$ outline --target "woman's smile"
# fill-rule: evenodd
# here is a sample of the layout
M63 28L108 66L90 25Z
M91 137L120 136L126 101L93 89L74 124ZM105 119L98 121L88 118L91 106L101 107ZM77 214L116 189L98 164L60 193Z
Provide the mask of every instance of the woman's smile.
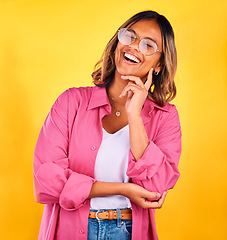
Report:
M128 64L132 64L134 65L140 63L141 63L141 61L138 56L135 56L137 55L131 53L131 52L126 51L124 52L123 53L124 60L122 60Z

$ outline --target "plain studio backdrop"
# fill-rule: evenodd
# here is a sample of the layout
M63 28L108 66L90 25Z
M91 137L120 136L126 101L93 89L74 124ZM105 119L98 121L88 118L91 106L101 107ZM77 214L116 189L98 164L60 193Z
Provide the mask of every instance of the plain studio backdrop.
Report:
M227 199L226 183L227 175L227 150L226 146L227 126L227 76L227 0L192 0L188 1L170 0L155 1L151 0L120 0L108 1L100 0L94 1L26 0L1 0L0 5L0 144L1 151L0 174L0 225L1 239L33 240L37 239L43 208L41 204L35 203L33 195L33 186L32 167L34 147L43 123L51 107L58 96L69 87L74 87L92 85L91 75L94 65L99 59L108 41L123 22L137 12L150 9L157 11L167 17L175 30L176 42L178 53L178 68L176 78L178 94L173 103L177 106L180 116L183 134L182 138L183 148L179 166L181 176L174 189L169 191L162 209L156 211L157 228L160 240L222 240L227 239L227 209L226 205Z

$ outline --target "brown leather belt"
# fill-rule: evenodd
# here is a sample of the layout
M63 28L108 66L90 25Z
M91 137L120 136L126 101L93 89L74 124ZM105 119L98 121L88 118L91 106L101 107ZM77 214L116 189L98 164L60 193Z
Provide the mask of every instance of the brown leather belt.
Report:
M89 218L103 219L114 220L112 219L117 219L117 211L113 210L110 210L106 211L95 211L97 212L90 211L89 214ZM125 210L121 210L121 219L124 220L131 220L132 218L132 210L130 209L123 209Z

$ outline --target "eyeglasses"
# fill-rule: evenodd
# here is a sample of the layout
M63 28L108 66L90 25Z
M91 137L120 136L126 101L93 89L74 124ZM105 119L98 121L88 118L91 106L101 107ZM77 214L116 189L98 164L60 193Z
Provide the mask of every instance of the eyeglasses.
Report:
M157 52L163 53L161 51L157 49L157 44L152 39L148 38L141 39L140 37L136 36L136 34L133 30L125 28L121 28L123 29L118 30L118 39L121 43L125 45L129 45L135 42L136 38L138 38L140 40L139 47L140 52L145 55L148 56L155 54Z

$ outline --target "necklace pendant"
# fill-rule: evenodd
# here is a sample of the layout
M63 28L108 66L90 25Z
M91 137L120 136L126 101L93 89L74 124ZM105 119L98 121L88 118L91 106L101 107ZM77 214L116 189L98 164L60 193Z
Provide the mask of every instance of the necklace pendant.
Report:
M120 111L116 111L115 114L118 118L120 115Z

